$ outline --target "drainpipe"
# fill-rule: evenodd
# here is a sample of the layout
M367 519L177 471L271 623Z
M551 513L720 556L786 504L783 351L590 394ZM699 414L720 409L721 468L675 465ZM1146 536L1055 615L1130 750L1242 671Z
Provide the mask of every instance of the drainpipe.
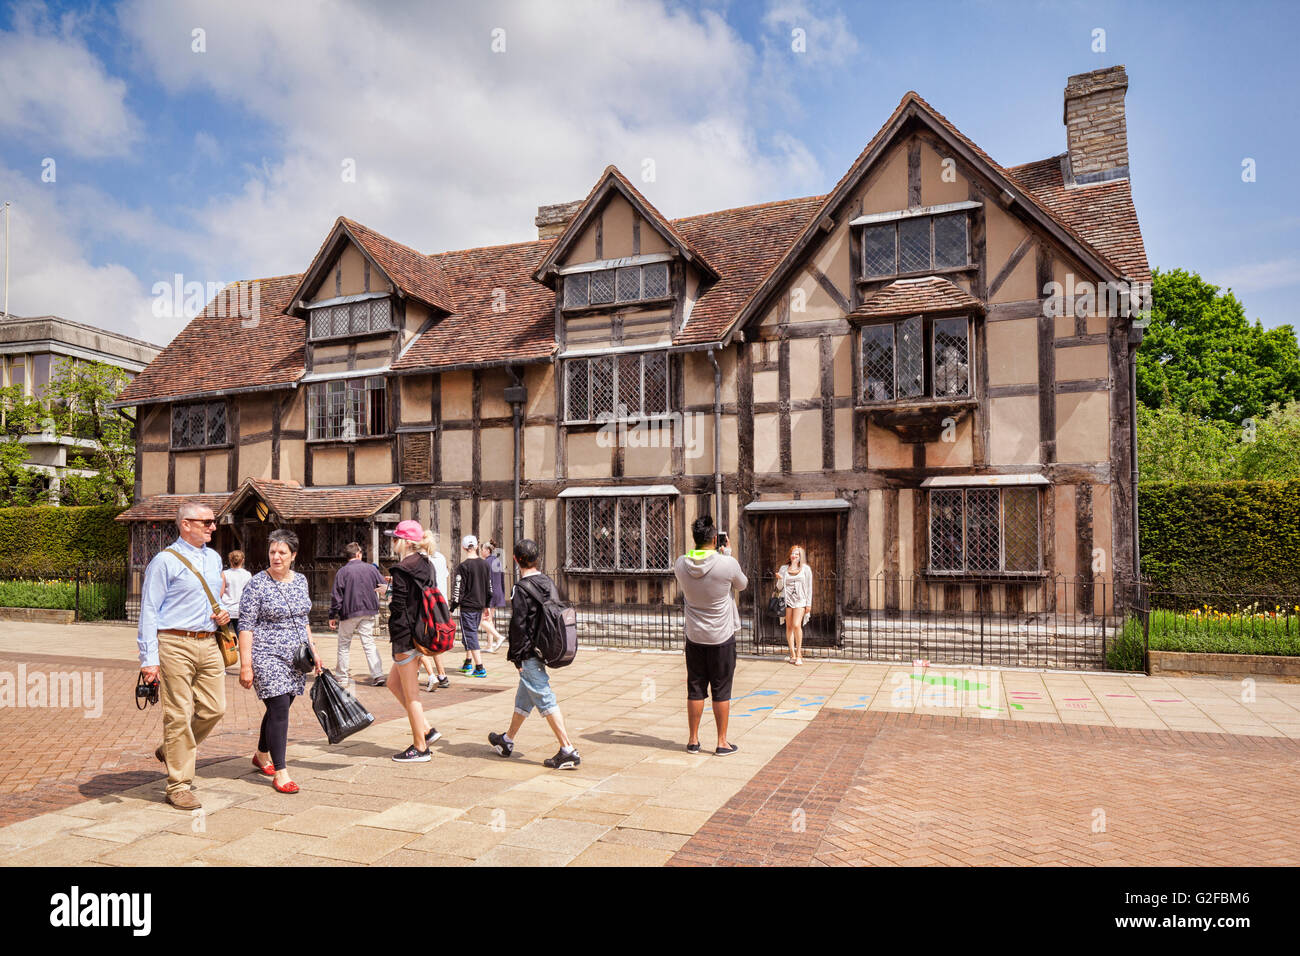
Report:
M527 391L516 365L509 368L512 384L506 387L504 394L505 400L512 406L512 422L514 443L513 460L513 545L524 537L524 521L521 510L522 409L527 397Z
M1134 329L1130 336L1129 362L1130 406L1131 486L1133 538L1133 553L1135 586L1140 595L1140 546L1138 489L1139 473L1136 421L1137 400L1136 395L1136 354L1142 338L1141 329Z
M721 369L716 357L716 347L708 350L708 357L713 367L714 389L713 415L714 419L714 472L716 525L726 531L726 525L723 507L721 454L722 431L721 426L722 407L721 398Z

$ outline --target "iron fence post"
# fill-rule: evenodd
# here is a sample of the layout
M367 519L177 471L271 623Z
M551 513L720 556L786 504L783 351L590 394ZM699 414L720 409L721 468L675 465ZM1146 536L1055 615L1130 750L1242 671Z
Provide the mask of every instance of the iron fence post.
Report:
M73 569L74 583L74 621L80 620L80 569Z

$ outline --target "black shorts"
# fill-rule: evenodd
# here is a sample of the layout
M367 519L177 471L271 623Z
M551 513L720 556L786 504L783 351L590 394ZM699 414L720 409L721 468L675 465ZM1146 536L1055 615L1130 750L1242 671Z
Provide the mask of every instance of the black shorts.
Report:
M730 700L736 661L736 642L734 637L722 644L716 645L695 644L689 640L684 641L687 673L687 700L708 700L711 689L714 702Z

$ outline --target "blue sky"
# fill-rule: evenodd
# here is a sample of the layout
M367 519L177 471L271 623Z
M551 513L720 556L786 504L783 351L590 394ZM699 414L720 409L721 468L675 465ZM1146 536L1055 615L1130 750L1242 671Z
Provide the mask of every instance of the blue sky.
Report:
M823 192L833 184L909 88L916 90L1001 163L1009 166L1065 151L1061 95L1067 75L1123 62L1130 77L1127 105L1132 188L1152 265L1190 268L1233 290L1266 326L1292 323L1300 276L1300 182L1296 178L1298 5L1063 3L854 4L798 0L701 4L568 2L390 3L125 1L121 3L9 2L0 9L0 198L13 200L10 312L22 315L52 312L160 342L170 340L185 319L153 315L151 289L176 274L207 284L305 269L336 215L348 215L424 252L533 238L536 205L582 197L608 162L634 177L652 160L655 180L637 184L669 216ZM806 33L806 52L790 49L794 28ZM1245 158L1255 160L1256 182L1241 181ZM1093 51L1097 29L1105 31L1105 52ZM347 161L355 163L356 181L343 181ZM54 182L41 179L53 159Z

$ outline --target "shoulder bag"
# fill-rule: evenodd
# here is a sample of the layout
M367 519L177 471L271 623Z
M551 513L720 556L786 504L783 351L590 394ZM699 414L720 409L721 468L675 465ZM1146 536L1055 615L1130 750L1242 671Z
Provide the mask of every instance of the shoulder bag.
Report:
M239 663L238 642L237 636L228 623L218 627L215 636L226 668ZM183 555L173 548L167 548L167 552L172 554L199 580L210 603L214 614L220 613L221 609L205 579Z

